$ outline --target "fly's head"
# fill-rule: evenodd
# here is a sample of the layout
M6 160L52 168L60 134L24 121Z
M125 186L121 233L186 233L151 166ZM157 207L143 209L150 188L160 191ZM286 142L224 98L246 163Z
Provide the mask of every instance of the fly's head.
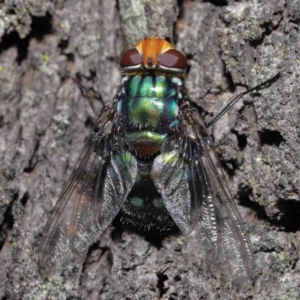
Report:
M186 74L190 66L188 61L184 54L179 51L175 49L173 45L164 39L157 37L149 37L140 41L136 46L136 47L128 50L123 54L120 60L120 64L121 68L125 73L152 72L167 74L175 74L184 77Z

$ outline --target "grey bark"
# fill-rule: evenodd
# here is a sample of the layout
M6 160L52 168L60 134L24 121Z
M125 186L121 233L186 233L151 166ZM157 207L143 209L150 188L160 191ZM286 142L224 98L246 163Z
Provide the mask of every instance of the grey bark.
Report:
M300 0L254 1L183 1L178 4L173 1L119 1L118 5L113 1L8 1L0 2L0 228L0 299L300 299L299 229L300 197L299 129L300 105L299 63L300 31ZM98 244L91 247L86 259L76 268L71 268L63 275L47 280L40 277L37 265L37 248L46 221L74 165L95 117L87 100L71 77L79 73L85 86L101 94L106 103L113 98L120 76L118 58L125 44L132 46L140 39L151 35L173 38L177 48L189 56L192 66L187 82L190 97L201 106L207 122L227 104L234 95L281 72L280 78L267 88L247 96L217 123L211 130L215 146L225 170L229 186L242 214L254 248L254 285L242 289L221 285L216 276L206 272L197 249L197 238L171 236L164 239L160 248L134 232L123 232L117 237L113 226L107 230ZM101 101L95 101L96 111L102 107Z

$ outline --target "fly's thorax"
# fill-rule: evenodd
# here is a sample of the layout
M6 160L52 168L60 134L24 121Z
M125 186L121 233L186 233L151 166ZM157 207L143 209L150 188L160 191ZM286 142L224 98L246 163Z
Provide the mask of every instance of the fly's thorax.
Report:
M180 92L183 80L177 77L148 75L135 75L133 76L126 76L123 83L123 88L120 95L117 109L118 119L118 123L125 135L125 139L129 146L131 148L142 156L147 157L158 151L166 136L170 129L170 125L176 121L179 113L179 106L182 96Z

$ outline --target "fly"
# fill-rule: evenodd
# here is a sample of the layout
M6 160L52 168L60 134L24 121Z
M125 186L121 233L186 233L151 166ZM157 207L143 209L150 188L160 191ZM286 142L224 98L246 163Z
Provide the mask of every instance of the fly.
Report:
M185 235L195 231L201 239L201 243L229 276L233 275L251 277L253 267L251 245L236 205L231 196L217 157L206 129L216 121L234 105L245 93L261 87L270 81L264 83L239 95L209 124L204 123L198 111L192 104L185 87L185 79L189 65L185 56L166 40L156 37L149 37L139 42L136 47L125 52L120 59L120 66L123 72L122 79L112 103L106 106L100 114L92 131L88 137L74 170L48 220L41 245L39 263L42 270L49 270L59 262L65 262L74 254L85 253L88 246L99 239L104 231L120 212L124 223L131 224L143 230L156 230L165 232L176 226Z

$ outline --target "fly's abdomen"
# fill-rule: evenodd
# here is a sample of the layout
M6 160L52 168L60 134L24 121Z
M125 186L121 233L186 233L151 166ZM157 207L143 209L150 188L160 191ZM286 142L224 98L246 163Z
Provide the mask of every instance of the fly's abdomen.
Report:
M144 231L156 231L160 232L172 230L175 226L175 224L165 207L161 194L157 190L151 177L152 161L149 160L137 159L138 168L137 177L135 183L127 197L122 207L123 216L122 217L123 223L132 225L137 228L141 229Z
M143 76L137 75L128 78L118 104L118 117L119 123L125 135L125 139L129 147L144 157L148 157L158 151L164 140L171 124L176 120L178 113L177 87L175 81L171 78L164 76L155 76L151 75Z

